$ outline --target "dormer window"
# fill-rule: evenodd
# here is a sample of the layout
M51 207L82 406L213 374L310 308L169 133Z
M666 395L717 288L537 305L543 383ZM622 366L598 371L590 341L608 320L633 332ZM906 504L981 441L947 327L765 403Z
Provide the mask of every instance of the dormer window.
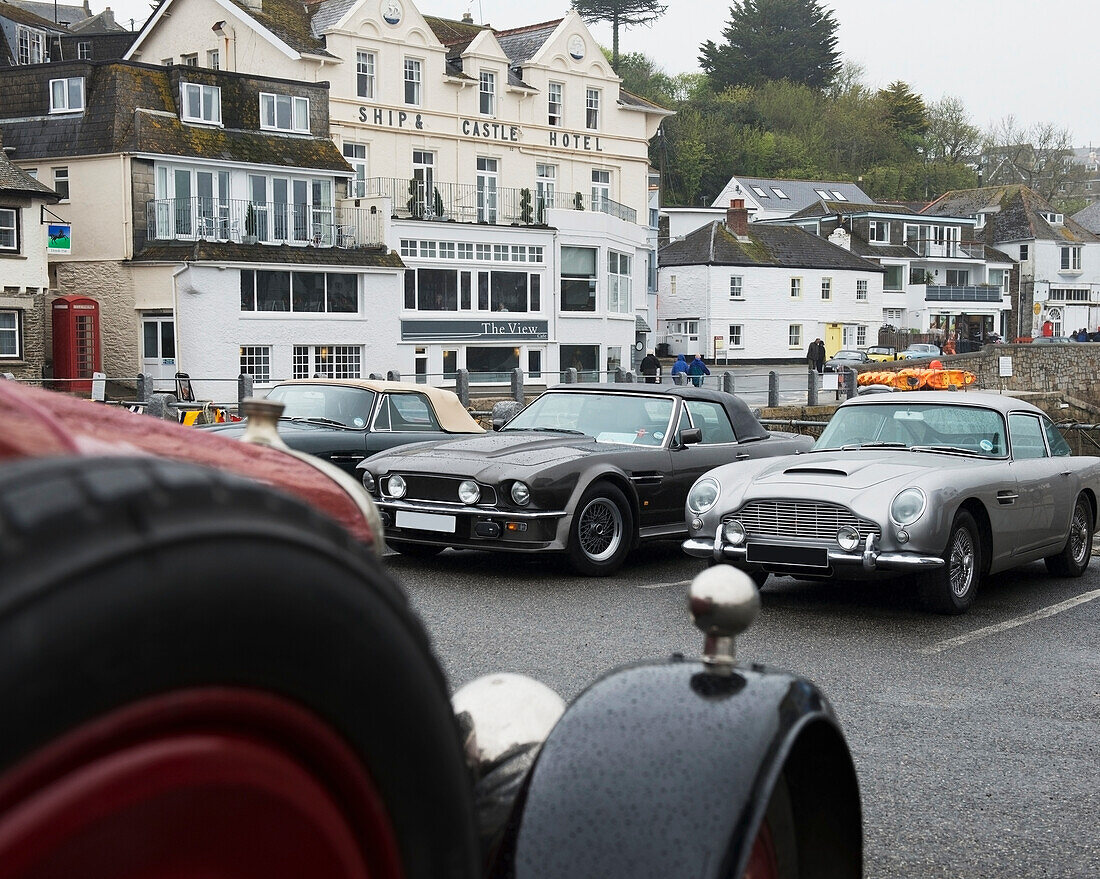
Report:
M496 78L494 73L485 71L481 71L479 75L479 111L481 115L494 116L496 112L495 94L496 90L495 88Z
M1045 212L1041 212L1041 216L1051 224L1060 225L1064 224L1064 215L1060 213Z
M217 125L221 125L220 94L220 88L215 86L203 85L195 83L182 83L181 120L185 122L205 123Z
M84 77L73 77L69 78L50 80L50 113L78 112L84 110Z
M888 222L882 221L871 220L869 224L869 241L873 243L889 243L890 239L890 228Z
M309 98L260 92L260 125L262 129L306 133L310 132L309 115Z
M45 50L46 44L44 31L23 26L18 26L17 31L18 63L22 65L42 63L49 60Z

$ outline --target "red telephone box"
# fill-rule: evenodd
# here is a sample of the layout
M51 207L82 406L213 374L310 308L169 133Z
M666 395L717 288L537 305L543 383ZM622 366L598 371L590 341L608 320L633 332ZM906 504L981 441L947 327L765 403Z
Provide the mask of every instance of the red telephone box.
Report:
M101 369L99 311L99 303L91 298L73 295L66 295L54 300L52 307L54 378L66 380L58 383L58 390L90 393L93 374Z

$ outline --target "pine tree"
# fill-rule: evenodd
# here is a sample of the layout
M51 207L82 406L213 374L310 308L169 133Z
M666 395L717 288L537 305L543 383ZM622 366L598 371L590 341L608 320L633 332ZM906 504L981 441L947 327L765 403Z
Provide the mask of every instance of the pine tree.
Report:
M611 23L613 38L611 66L617 70L619 62L619 28L650 24L662 15L668 7L655 0L574 0L573 6L586 21L605 21Z
M710 77L716 90L743 85L755 86L768 81L785 80L820 90L825 88L840 69L840 56L836 49L836 32L838 25L831 11L824 9L819 0L740 0L731 9L731 19L723 33L726 42L718 46L710 39L701 45L700 65Z

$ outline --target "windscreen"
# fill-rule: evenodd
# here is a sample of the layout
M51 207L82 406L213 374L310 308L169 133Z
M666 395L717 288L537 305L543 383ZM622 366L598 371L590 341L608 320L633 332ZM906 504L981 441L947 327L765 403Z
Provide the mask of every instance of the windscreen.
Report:
M584 393L545 393L509 422L505 430L529 430L553 432L577 433L593 437L597 442L618 443L637 445L660 445L665 439L674 408L673 398L630 394Z
M268 399L283 402L285 407L282 417L330 421L342 426L361 429L366 427L376 395L373 391L361 388L321 385L278 385L269 392Z
M848 405L837 410L812 450L816 451L875 446L896 446L900 448L928 448L959 451L987 457L1004 457L1007 449L1004 419L996 410L973 406L909 403Z

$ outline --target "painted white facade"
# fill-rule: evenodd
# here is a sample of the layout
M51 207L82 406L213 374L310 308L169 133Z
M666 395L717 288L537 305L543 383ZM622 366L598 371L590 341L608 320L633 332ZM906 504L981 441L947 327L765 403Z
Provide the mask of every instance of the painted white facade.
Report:
M1093 333L1100 328L1100 242L1084 241L1079 242L1033 239L1028 243L1029 257L1026 268L1031 270L1030 277L1034 279L1034 300L1040 307L1039 313L1032 315L1031 336L1040 335L1043 323L1049 320L1053 325L1053 335L1069 335L1082 327ZM1019 248L1020 242L1015 242L1004 249Z
M329 84L331 134L357 172L339 203L377 209L391 220L385 229L385 244L401 255L416 289L466 275L472 293L438 309L433 298L397 296L391 307L399 319L393 335L374 337L372 371L398 370L441 385L451 382L455 368L471 369L471 382L502 380L502 368L510 364L553 381L579 357L586 373L628 368L647 335L638 331L637 317L654 327L647 291L652 254L648 145L666 111L620 95L619 82L579 15L570 11L560 22L497 33L470 23L429 21L411 2L328 4L312 21L314 37L324 35L324 54L294 49L241 8L224 0L167 0L158 9L131 50L131 57L153 63L218 52L223 67ZM497 332L498 312L477 297L479 279L514 285L518 275L537 277L538 303L508 314L518 333ZM581 248L594 254L592 309L578 310L563 300L562 249ZM534 48L518 64L503 47L535 31ZM465 35L460 59L441 40L436 31ZM480 259L477 245L507 245L508 259L490 250ZM512 254L540 254L537 262L513 260ZM462 244L473 246L472 257L459 256Z

